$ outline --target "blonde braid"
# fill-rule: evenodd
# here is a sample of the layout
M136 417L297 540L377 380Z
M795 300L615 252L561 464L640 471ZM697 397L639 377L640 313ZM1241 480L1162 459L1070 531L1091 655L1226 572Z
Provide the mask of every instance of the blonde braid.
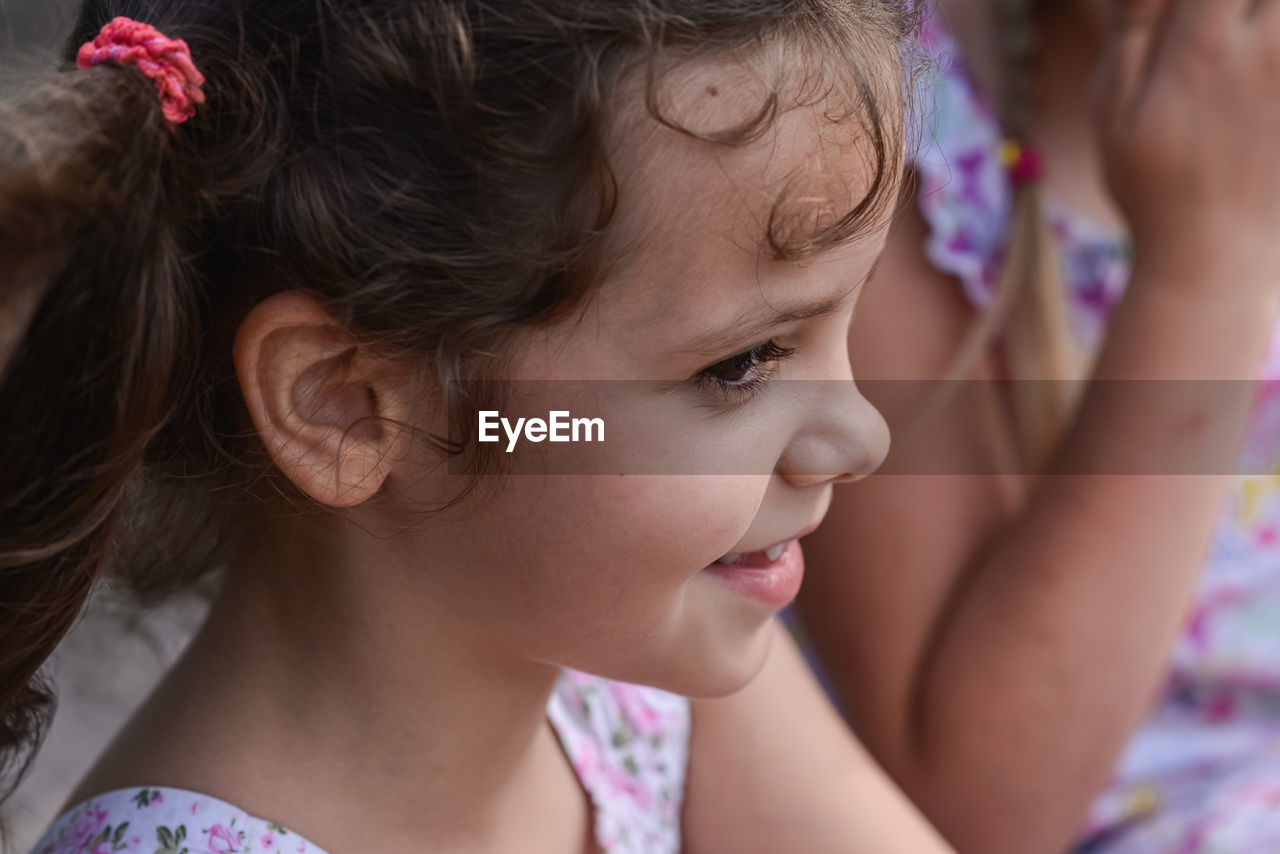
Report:
M1015 381L1011 403L1023 466L1034 472L1044 468L1076 404L1069 380L1077 378L1083 359L1070 331L1062 276L1053 231L1044 213L1043 192L1039 179L1016 183L1004 265L996 296L960 347L951 378L966 378L999 336L1004 340L1004 362L1010 378ZM1031 132L1038 100L1035 90L1036 25L1037 0L992 0L997 18L1002 81L999 108L1002 125L1009 139L1025 148Z

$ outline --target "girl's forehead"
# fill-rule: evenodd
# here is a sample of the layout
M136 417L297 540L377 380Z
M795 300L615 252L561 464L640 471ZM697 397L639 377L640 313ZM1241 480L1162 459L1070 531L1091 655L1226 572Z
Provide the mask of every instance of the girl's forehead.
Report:
M856 208L872 189L877 157L862 121L828 101L812 103L778 103L777 111L757 138L740 145L728 145L672 129L648 114L629 119L626 133L614 135L611 160L618 182L618 208L613 228L613 279L681 276L700 280L727 267L746 271L779 263L770 239L796 240L819 233ZM705 135L742 123L757 114L769 90L741 68L711 67L689 76L666 99L682 106L667 118ZM884 222L892 214L886 205ZM880 229L868 227L868 237Z
M604 251L607 275L592 301L597 322L623 338L645 337L654 344L675 346L712 326L731 327L733 319L777 305L841 303L865 276L883 244L893 206L887 202L851 239L799 262L778 260L777 242L792 246L823 233L858 208L872 190L878 167L894 172L875 194L878 199L895 199L900 160L882 163L870 130L875 119L852 107L837 86L822 87L802 71L786 70L778 57L759 56L692 61L663 71L653 89L645 90L651 81L630 81L609 134L607 154L617 185L617 205ZM889 109L883 125L891 158L901 153L900 109ZM758 132L726 143L725 132L746 127ZM895 82L892 99L900 98L900 86Z
M717 349L701 342L722 332L727 347L735 328L747 328L751 319L782 315L793 306L843 305L868 273L883 244L892 210L856 237L801 262L776 260L767 240L772 217L796 217L795 229L819 231L855 207L865 194L869 176L866 152L854 145L837 149L816 141L813 118L797 111L781 119L777 145L763 139L757 148L725 151L677 138L648 152L649 162L620 185L620 225L628 240L625 252L599 293L600 319L622 336L640 336L656 345L687 352ZM781 139L793 125L798 133L789 139Z

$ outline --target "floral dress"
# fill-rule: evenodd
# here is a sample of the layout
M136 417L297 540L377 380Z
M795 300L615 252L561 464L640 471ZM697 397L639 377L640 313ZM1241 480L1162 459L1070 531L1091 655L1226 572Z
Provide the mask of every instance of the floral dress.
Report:
M1173 651L1169 679L1150 716L1129 743L1107 789L1093 807L1080 845L1091 854L1257 854L1280 851L1280 465L1280 334L1273 335L1237 480L1223 511L1185 628ZM924 29L925 48L935 61L926 99L926 133L915 164L920 178L918 204L930 230L925 251L935 267L955 277L974 306L989 306L996 291L1012 206L1012 184L999 156L1002 135L992 108L963 66L952 38L935 17ZM1084 350L1095 349L1103 338L1110 313L1123 294L1130 272L1130 245L1122 237L1050 200L1045 213L1057 236L1072 330Z
M558 680L546 714L592 803L594 832L599 849L610 854L679 854L680 823L690 727L689 705L687 699L655 689L611 681L568 670ZM147 787L107 792L72 808L58 819L34 848L32 854L243 854L250 852L280 852L284 854L326 854L297 832L213 797L176 788Z

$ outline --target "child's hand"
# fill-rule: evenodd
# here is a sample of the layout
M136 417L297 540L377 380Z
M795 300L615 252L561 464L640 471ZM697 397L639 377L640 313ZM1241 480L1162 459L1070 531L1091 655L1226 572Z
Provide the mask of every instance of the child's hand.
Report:
M1142 259L1157 253L1177 264L1223 259L1230 274L1243 274L1250 281L1280 285L1280 78L1280 0L1114 0L1111 33L1097 81L1097 103L1108 182L1114 197L1127 216ZM1203 284L1220 290L1220 278Z

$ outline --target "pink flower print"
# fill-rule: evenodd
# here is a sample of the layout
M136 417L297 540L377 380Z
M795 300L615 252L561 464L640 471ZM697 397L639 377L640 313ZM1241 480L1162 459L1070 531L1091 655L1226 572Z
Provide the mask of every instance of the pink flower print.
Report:
M959 156L955 158L956 177L959 183L960 199L971 203L982 209L987 208L987 201L983 193L982 175L989 164L988 153L983 151L974 151Z
M963 254L968 253L974 250L976 245L971 235L968 231L961 229L956 232L948 243L947 248L952 252L958 254Z
M300 841L297 846L296 850L299 854L303 854L306 849L306 843L301 841Z
M157 793L151 800L151 804L157 804L162 803L164 799L162 792L157 791Z
M236 846L239 840L233 831L221 824L216 824L209 830L208 851L212 854L230 854L239 850Z
M263 850L277 850L276 838L273 832L268 832L261 837L260 846Z
M580 780L587 783L595 779L600 768L601 762L601 756L599 747L593 739L583 739L576 744L572 757L574 771Z
M943 43L938 27L932 18L928 18L920 27L918 38L921 46L928 48L934 48Z
M570 684L576 687L589 687L597 684L598 678L588 674L573 670L567 670L565 673L567 679Z
M1280 802L1280 790L1272 783L1268 781L1257 781L1243 787L1235 794L1234 799L1241 805L1251 802L1257 802L1269 809L1274 809Z
M643 782L620 765L609 765L606 771L614 794L622 794L629 798L635 806L642 810L646 810L650 808L653 802L653 794Z
M1211 698L1204 703L1201 710L1205 720L1210 723L1222 723L1234 719L1236 712L1235 698L1228 694L1220 694Z
M1237 604L1245 598L1245 591L1230 587L1226 587L1214 591L1204 596L1193 606L1191 615L1186 625L1185 635L1198 651L1206 649L1209 643L1209 624L1215 615Z
M1203 825L1204 820L1202 818L1189 828L1179 847L1173 850L1171 854L1194 854L1203 850L1203 845L1206 831Z
M95 803L91 803L85 809L73 822L66 832L62 850L72 852L91 852L90 846L106 825L107 812Z
M625 720L634 733L644 736L663 731L664 727L661 713L648 702L645 689L639 686L616 682L609 682L609 688Z

